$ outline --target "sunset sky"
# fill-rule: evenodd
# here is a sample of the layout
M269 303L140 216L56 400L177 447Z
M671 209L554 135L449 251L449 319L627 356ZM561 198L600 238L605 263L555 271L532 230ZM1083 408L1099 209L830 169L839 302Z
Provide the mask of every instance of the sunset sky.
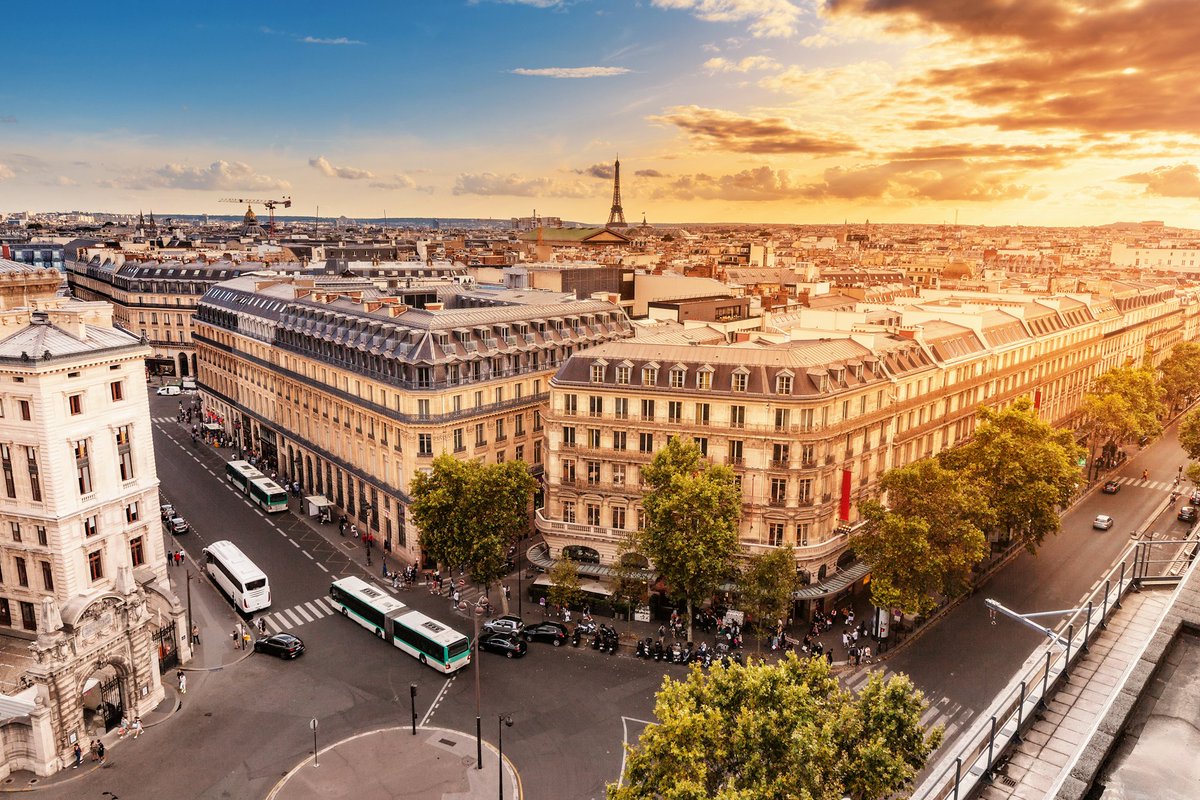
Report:
M6 79L0 89L0 209L239 213L220 198L293 196L298 214L365 216L513 216L537 213L588 222L605 222L611 199L611 162L620 153L626 218L656 222L713 221L943 223L1075 225L1149 219L1200 228L1200 48L1196 43L1197 0L396 0L389 2L68 2L53 4L19 3L5 9Z

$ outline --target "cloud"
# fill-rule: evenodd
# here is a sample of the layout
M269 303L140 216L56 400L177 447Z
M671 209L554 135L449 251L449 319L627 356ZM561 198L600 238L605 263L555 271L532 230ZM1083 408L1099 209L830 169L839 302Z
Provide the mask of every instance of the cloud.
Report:
M492 2L509 5L524 5L539 8L556 8L564 6L563 0L490 0ZM481 0L469 0L469 5L478 5Z
M15 174L11 168L0 162L0 181L13 178Z
M701 21L722 23L748 22L751 35L757 38L789 37L795 34L802 12L799 6L791 0L652 0L652 5L661 9L689 10Z
M759 154L781 154L785 153L832 154L848 152L855 149L855 144L848 140L796 128L789 120L775 116L746 116L716 109L704 108L692 105L669 108L665 114L648 118L652 121L677 126L704 145L716 149Z
M297 40L303 43L309 44L341 46L350 45L365 45L365 42L345 37L325 38L310 36L305 36Z
M728 175L712 176L704 173L680 176L667 185L656 190L652 195L656 199L694 200L698 199L740 201L773 201L803 196L803 190L790 179L787 173L765 166Z
M637 177L650 178L662 178L667 176L663 173L654 169L642 169L637 171L633 174Z
M138 190L157 188L202 190L235 189L284 190L291 187L287 181L258 173L249 165L243 162L218 160L206 167L195 167L177 163L169 163L159 168L126 178L109 181L111 185Z
M70 187L79 185L77 181L67 176L61 175L55 179L55 184L59 186Z
M632 70L619 67L587 66L587 67L555 68L518 68L510 70L512 74L537 77L546 77L558 79L574 79L617 76L628 73Z
M1159 167L1149 172L1138 173L1124 176L1118 179L1123 182L1143 184L1147 195L1171 197L1200 198L1200 170L1194 164L1179 164L1172 167Z
M434 191L434 187L429 185L418 185L410 176L401 174L393 174L390 180L383 180L373 181L367 185L371 188L390 190L412 190L432 194Z
M376 177L374 173L368 170L347 166L333 166L322 154L309 160L309 165L328 177L333 177L351 180L373 179Z
M527 178L514 174L503 175L487 172L481 173L463 173L457 177L452 192L456 195L510 196L530 197L548 196L582 198L596 196L593 186L578 183L562 184L547 178Z
M733 72L744 73L754 70L772 70L779 69L780 65L772 58L765 56L749 56L737 61L731 61L722 57L712 58L703 63L702 68L711 73Z
M1097 132L1195 132L1196 108L1200 106L1200 49L1195 46L1194 27L1180 22L1195 16L1195 0L1144 0L1137 2L1068 3L1055 0L971 0L825 0L824 11L829 20L882 22L891 34L918 34L930 42L921 53L927 65L905 81L909 89L955 103L961 113L945 114L927 127L987 124L1002 130ZM920 106L909 101L896 106L918 111L912 121L921 121Z
M17 124L18 120L16 116L10 115L2 115L0 118L0 124Z
M598 163L586 168L573 170L574 173L600 179L611 180L614 178L614 165L611 163Z

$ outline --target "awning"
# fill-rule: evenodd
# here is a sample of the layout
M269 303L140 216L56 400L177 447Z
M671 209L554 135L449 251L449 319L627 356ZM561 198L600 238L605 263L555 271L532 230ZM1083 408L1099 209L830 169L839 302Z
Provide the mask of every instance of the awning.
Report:
M30 686L13 695L6 695L0 694L0 722L30 715L36 707L35 700L38 689L34 686Z
M532 546L527 552L527 557L534 566L546 571L552 569L557 560L550 556L548 546L544 543L539 543ZM577 572L582 576L588 576L602 578L615 578L619 575L614 568L598 564L583 562L576 562ZM653 582L657 580L658 573L650 569L634 569L629 571L632 578L639 580Z
M870 569L868 565L862 562L857 562L833 575L822 582L793 592L793 600L810 600L838 594L852 585L870 573Z

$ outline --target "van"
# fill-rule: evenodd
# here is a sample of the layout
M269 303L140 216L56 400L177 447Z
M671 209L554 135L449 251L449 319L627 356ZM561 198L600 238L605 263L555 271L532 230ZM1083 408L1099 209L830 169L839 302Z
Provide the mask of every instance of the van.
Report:
M192 378L183 378L181 382L181 388L184 390L189 390L193 391L197 389L196 379Z
M179 395L181 391L180 387L176 385L165 385L158 388L156 394L160 396L172 396Z

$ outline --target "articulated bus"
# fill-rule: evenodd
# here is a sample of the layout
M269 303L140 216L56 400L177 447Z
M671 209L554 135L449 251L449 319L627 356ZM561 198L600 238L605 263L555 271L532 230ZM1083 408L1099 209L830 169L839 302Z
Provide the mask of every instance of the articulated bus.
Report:
M265 477L250 479L247 493L251 500L265 511L269 513L283 512L288 510L288 493L284 488L269 478Z
M443 673L451 673L468 665L471 658L469 638L448 626L407 607L382 589L355 577L347 577L331 583L330 596L341 613L420 661Z
M236 460L226 463L226 478L245 493L249 491L248 487L251 480L266 477L263 473L244 460Z
M232 542L222 540L213 543L202 549L206 559L205 570L217 586L229 597L240 612L247 614L267 608L271 605L271 595L267 576Z

